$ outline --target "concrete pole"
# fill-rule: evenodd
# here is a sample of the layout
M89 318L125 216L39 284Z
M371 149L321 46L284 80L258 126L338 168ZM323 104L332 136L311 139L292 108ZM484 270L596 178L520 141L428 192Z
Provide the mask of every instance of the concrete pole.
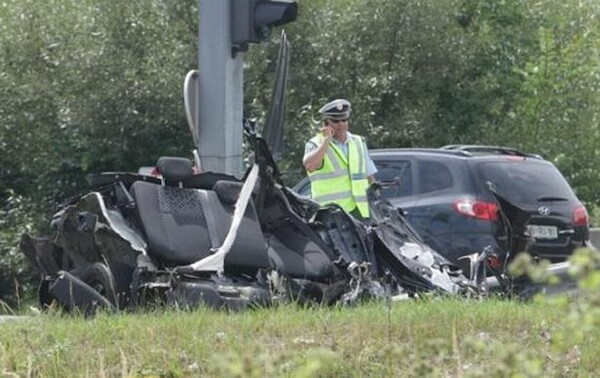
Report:
M243 53L237 53L234 59L231 53L230 0L199 0L199 73L198 84L199 88L198 103L199 114L198 121L199 138L197 146L203 171L223 172L239 177L243 174L242 153L243 132L242 128L243 110Z

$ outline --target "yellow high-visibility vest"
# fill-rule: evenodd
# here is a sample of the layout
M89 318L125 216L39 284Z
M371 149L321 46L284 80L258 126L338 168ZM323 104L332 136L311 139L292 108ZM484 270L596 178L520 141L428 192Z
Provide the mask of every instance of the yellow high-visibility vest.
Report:
M322 205L333 203L337 204L350 213L357 207L362 217L369 218L369 210L366 192L369 185L368 181L367 162L365 158L366 145L361 137L356 135L348 135L348 156L332 141L325 154L321 168L308 173L311 183L312 198ZM324 138L321 134L310 139L318 147Z

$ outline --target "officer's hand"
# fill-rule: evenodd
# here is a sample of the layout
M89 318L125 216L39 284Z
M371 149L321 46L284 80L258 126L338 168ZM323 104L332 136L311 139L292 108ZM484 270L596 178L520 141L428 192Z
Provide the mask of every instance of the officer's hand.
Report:
M324 126L321 130L324 136L327 140L329 140L333 137L334 131L332 127L330 126Z

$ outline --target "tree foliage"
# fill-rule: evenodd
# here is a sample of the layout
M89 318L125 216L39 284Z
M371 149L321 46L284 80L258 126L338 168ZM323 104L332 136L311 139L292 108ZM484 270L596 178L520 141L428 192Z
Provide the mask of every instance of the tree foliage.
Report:
M187 70L194 67L196 39L195 10L189 1L187 7L160 2L151 3L107 1L103 2L52 0L44 2L31 0L5 2L1 11L2 26L0 63L2 74L0 78L2 131L0 141L5 151L2 155L2 190L11 188L36 200L52 202L68 197L82 188L84 174L101 170L135 170L137 166L153 162L162 153L183 154L192 147L186 135L186 125L181 108L181 82Z
M370 147L426 146L435 147L447 144L468 143L508 145L541 154L555 162L588 206L600 205L600 132L598 128L600 105L600 3L594 0L535 1L531 0L301 0L298 20L286 28L293 47L286 119L285 157L280 166L290 184L304 175L300 163L305 141L318 128L317 108L334 97L346 97L353 103L352 130L368 137ZM193 143L188 135L181 99L182 81L187 71L197 67L197 0L136 2L75 0L5 0L0 7L0 171L1 261L13 252L16 233L30 226L41 231L56 204L85 189L85 174L101 171L136 170L139 165L150 165L161 155L188 155ZM276 43L253 45L245 57L245 115L264 121L270 98L277 48Z

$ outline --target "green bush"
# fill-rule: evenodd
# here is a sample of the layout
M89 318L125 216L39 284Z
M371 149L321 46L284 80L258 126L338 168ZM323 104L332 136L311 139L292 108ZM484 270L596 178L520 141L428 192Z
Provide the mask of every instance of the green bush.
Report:
M23 198L9 191L5 206L0 209L0 301L10 308L16 309L24 301L30 300L35 292L34 287L36 279L39 275L26 260L25 256L19 249L20 234L27 232L31 232L33 228L33 207ZM0 314L7 308L0 305Z

